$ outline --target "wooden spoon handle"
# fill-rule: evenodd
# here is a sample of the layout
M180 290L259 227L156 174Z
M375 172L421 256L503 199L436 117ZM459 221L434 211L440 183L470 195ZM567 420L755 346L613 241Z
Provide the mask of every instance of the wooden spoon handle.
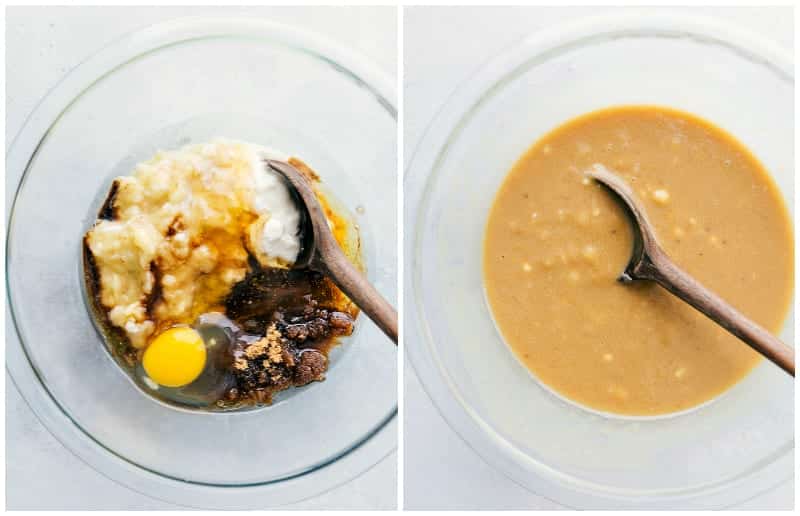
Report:
M741 313L728 303L704 286L660 252L658 256L650 256L654 266L646 274L651 279L701 312L790 374L795 375L795 351L765 329Z
M289 163L272 160L266 160L267 165L287 179L302 199L313 227L313 235L308 266L327 275L367 316L371 318L396 345L398 340L398 317L396 311L368 281L364 275L354 266L343 252L331 231L322 208L307 178Z
M374 287L358 269L354 266L340 250L337 257L332 257L329 253L324 262L317 264L317 268L324 268L330 278L369 318L373 320L386 335L397 345L398 339L398 315L394 308Z

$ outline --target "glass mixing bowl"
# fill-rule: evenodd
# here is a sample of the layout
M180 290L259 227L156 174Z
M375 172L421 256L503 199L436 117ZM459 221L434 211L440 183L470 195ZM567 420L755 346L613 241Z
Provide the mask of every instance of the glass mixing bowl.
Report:
M168 407L141 393L111 359L93 325L81 292L81 242L114 176L130 172L132 165L163 149L224 136L277 148L306 160L319 172L325 184L356 217L364 245L364 257L370 279L389 300L396 301L396 114L394 86L373 65L324 39L290 28L257 20L189 18L154 26L124 37L79 66L47 95L16 138L8 155L9 191L16 191L9 217L7 272L10 318L17 333L9 339L7 365L16 386L50 432L88 464L111 478L148 495L186 506L232 508L275 506L314 496L363 472L393 450L396 444L397 350L365 316L358 319L356 332L331 353L327 379L281 395L273 406L239 413L197 413Z
M405 185L407 235L405 304L409 322L405 339L412 363L430 397L454 430L489 463L520 484L563 505L579 508L698 508L730 506L793 476L793 379L766 361L719 399L694 411L668 418L648 419L598 416L558 398L539 385L511 353L493 323L482 289L481 249L486 219L497 189L514 162L536 140L562 122L595 109L618 104L654 104L670 106L700 115L733 133L758 156L772 174L790 206L793 199L793 71L791 57L760 39L705 19L640 14L588 19L527 37L487 63L454 93L426 131L409 165ZM793 314L788 318L782 337L792 343Z

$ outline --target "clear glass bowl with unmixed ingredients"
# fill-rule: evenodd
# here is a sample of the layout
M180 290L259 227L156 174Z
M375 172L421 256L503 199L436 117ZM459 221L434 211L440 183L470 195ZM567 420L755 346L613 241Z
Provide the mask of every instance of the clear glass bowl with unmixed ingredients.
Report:
M358 317L354 333L331 351L327 380L279 393L270 407L233 413L197 413L162 404L140 392L110 357L93 325L82 291L81 238L95 217L113 177L130 173L132 166L159 151L226 137L282 149L313 165L325 185L353 216L360 232L367 275L387 299L396 299L396 118L393 86L372 64L327 41L299 30L258 20L191 18L154 26L132 34L107 47L69 74L41 103L14 142L8 158L10 209L7 268L10 317L17 334L9 341L8 366L13 379L29 405L56 438L98 471L140 492L175 503L199 507L252 508L285 504L315 495L367 469L395 448L397 349L365 317Z
M314 187L332 232L345 255L362 270L361 242L355 217L305 162L279 151L235 140L221 139L158 152L154 157L136 164L130 174L116 177L83 240L84 299L112 357L144 393L181 408L208 411L246 410L272 404L278 393L324 379L330 351L353 332L358 309L324 274L293 264L303 247L304 227L295 201L284 180L266 167L265 158L284 160L303 172Z
M406 339L411 360L423 384L446 420L485 460L523 486L566 506L580 508L719 508L739 503L792 477L794 443L792 378L765 360L741 382L709 404L670 418L609 417L592 413L555 396L535 380L513 355L497 330L483 292L482 253L487 217L497 190L516 160L540 137L569 119L604 107L633 104L669 106L698 115L729 131L753 152L771 174L792 212L793 188L793 80L791 60L780 49L729 26L701 18L636 14L590 19L529 36L491 60L457 90L429 126L408 166L405 188L407 230L405 296L408 320ZM793 343L793 316L790 312L780 337Z

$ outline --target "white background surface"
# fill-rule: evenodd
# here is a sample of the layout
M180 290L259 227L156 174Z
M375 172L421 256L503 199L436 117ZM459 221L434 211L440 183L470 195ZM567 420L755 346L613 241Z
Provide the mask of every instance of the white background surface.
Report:
M405 154L408 159L431 118L457 84L473 73L482 62L528 32L580 16L603 12L609 9L567 8L520 8L498 9L452 8L408 8L405 13ZM222 11L209 8L134 8L121 15L119 9L10 8L7 12L7 147L36 103L59 78L95 50L124 33L155 22L184 15ZM411 365L406 363L405 480L406 508L551 509L558 506L521 488L484 463L445 423L422 389ZM97 474L67 451L40 425L7 377L6 415L7 501L8 509L167 509L175 507L137 494ZM306 8L223 9L225 14L252 14L299 25L325 35L365 54L392 76L396 68L394 9L367 8L347 9ZM395 503L396 470L394 454L360 478L316 498L291 506L304 509L393 508ZM790 50L793 46L793 17L790 9L738 9L702 8L695 11L720 17L769 36ZM743 505L742 509L787 509L793 506L793 485L787 483Z
M610 8L420 8L406 8L404 18L404 69L405 157L408 162L427 125L455 87L477 70L483 62L517 40L533 31L584 16L610 12ZM558 509L558 505L524 489L489 466L450 429L424 391L410 363L406 360L405 371L404 474L405 509ZM791 8L695 8L686 10L727 20L771 38L789 50L793 51L793 13ZM793 505L793 484L788 482L736 508L745 509L791 509Z
M314 7L292 8L64 8L8 8L6 33L7 49L6 75L7 108L6 149L40 99L64 74L102 46L126 33L157 22L188 15L215 14L256 16L301 27L328 37L370 58L390 77L396 77L397 55L396 8L324 8ZM111 481L94 471L61 446L38 421L6 374L6 497L8 509L174 509L178 507L146 497ZM293 509L390 509L396 507L396 454L394 453L359 478L310 500L289 506Z

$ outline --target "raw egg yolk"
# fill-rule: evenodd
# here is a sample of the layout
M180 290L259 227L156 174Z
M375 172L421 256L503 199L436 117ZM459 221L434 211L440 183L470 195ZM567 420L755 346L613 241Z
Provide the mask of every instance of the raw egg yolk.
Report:
M143 356L143 367L148 376L157 384L167 387L181 387L194 381L204 369L206 361L206 348L203 340L199 333L190 327L176 327L165 331L156 337L146 349Z

